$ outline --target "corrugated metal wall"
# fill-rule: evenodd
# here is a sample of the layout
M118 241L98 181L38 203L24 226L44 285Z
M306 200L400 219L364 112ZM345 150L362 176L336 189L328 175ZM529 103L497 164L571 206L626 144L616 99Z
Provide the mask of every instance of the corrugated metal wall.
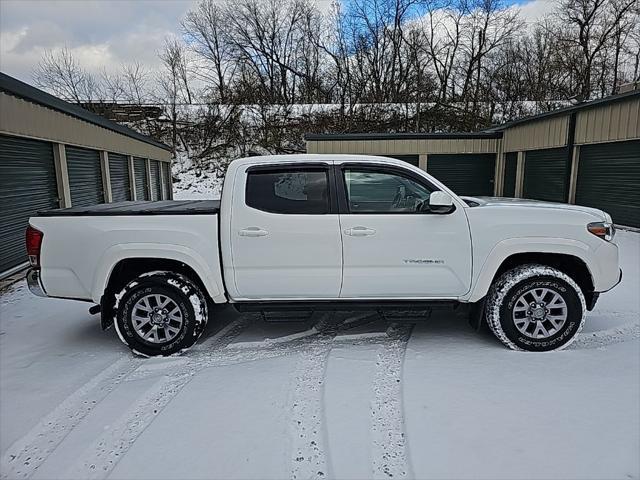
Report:
M134 160L134 172L135 180L136 196L137 200L150 200L149 192L149 188L147 176L146 171L146 160L142 158L137 158L137 156Z
M100 152L93 150L68 146L66 148L67 166L71 196L72 206L86 206L105 203L100 158Z
M125 152L129 154L162 160L169 160L172 152L140 141L37 104L0 92L0 131L22 136L32 137L62 143L82 146L106 151Z
M630 98L630 99L588 109L577 113L576 120L575 144L583 144L627 140L640 138L640 97Z
M436 153L493 153L497 152L498 139L492 138L473 138L469 139L405 139L337 140L307 141L307 153L314 153L366 154L387 156L429 154Z
M124 155L112 153L109 153L109 166L112 196L112 202L118 202L131 200L130 178L128 164L128 157Z
M400 160L401 160L410 164L414 166L419 166L419 155L386 155L386 156Z
M558 147L565 146L567 142L569 115L553 117L508 128L504 131L502 142L503 142L503 152L511 152Z
M58 208L58 196L53 151L51 143L16 137L0 135L0 246L0 273L8 270L27 261L25 246L25 232L29 218L40 210Z

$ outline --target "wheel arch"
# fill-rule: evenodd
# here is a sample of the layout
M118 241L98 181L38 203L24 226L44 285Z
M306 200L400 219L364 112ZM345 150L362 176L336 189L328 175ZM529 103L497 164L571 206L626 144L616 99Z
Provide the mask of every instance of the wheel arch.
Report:
M594 279L589 260L588 247L578 242L561 239L537 239L533 242L516 243L508 240L496 245L489 255L477 277L476 285L467 301L474 303L483 299L487 294L492 284L505 272L518 266L526 264L538 264L553 267L566 274L574 280L581 289L587 300L587 305L591 305L590 301L594 294Z
M201 277L190 265L178 260L169 258L135 257L129 257L120 260L115 264L112 267L103 289L100 297L101 315L101 324L103 329L107 329L113 323L114 313L113 301L117 293L121 291L128 283L142 274L154 271L166 271L180 274L188 278L197 285L200 290L204 293L208 292L207 288Z

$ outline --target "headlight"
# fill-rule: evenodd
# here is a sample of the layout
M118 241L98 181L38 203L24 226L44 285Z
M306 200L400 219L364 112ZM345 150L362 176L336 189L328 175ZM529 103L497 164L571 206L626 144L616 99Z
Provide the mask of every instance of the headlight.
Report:
M613 224L608 222L596 222L587 224L587 228L589 232L607 241L612 241L614 237L615 233L615 228Z

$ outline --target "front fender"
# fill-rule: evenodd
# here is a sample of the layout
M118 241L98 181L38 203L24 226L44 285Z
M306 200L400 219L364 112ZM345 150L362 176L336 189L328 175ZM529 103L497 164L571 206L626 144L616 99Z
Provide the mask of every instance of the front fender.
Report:
M502 240L495 245L479 269L474 271L474 277L473 286L469 294L460 300L472 303L482 299L488 292L496 273L505 260L512 255L523 253L546 253L570 255L578 258L585 263L593 279L597 265L593 258L593 252L587 244L577 240L561 238L533 237L525 237Z
M178 261L190 267L199 276L209 295L215 303L225 301L224 290L222 283L220 264L210 265L197 251L181 245L142 243L132 243L115 245L105 250L97 263L98 267L94 276L92 290L92 299L95 303L99 303L107 285L111 274L116 265L122 260L134 258L142 258L165 259Z

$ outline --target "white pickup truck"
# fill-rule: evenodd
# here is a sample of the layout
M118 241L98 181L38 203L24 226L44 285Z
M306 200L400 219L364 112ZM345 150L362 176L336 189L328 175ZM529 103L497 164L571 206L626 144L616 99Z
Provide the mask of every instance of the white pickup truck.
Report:
M611 216L599 210L579 206L496 198L461 198L420 169L395 159L356 155L295 155L254 157L233 161L227 172L220 201L127 202L45 211L32 218L26 234L27 248L32 266L27 283L35 294L94 302L93 312L101 311L103 329L114 324L121 339L135 351L147 355L169 355L195 344L212 311L212 304L231 302L240 310L269 311L291 310L426 309L438 303L470 303L477 328L485 322L502 342L512 349L542 351L564 348L576 337L600 293L611 289L622 279Z

